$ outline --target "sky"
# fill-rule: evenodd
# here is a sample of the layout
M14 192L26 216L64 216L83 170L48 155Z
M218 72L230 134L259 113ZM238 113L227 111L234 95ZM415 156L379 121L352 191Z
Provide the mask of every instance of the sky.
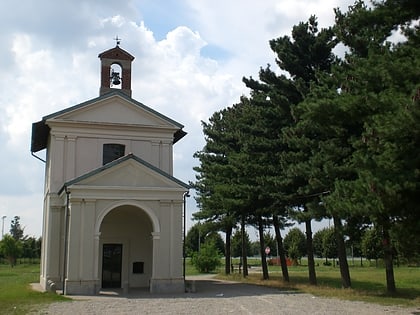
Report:
M174 145L174 176L187 183L196 179L192 168L199 163L192 155L205 145L201 121L206 121L214 112L237 103L240 97L249 93L242 81L243 76L257 78L259 69L269 64L276 70L274 53L270 49L268 41L289 34L293 26L313 15L317 15L320 28L334 24L334 7L346 11L353 1L346 0L200 0L100 0L61 0L3 0L2 5L2 18L0 22L0 139L1 147L0 164L0 215L4 234L8 233L13 216L19 216L25 235L41 237L44 175L44 164L30 154L31 125L44 116L99 96L100 76L100 65L98 54L115 46L115 36L121 38L121 47L134 56L132 79L132 94L133 98L184 125L188 135ZM191 214L197 210L194 198L190 197L187 203L187 230L191 225Z

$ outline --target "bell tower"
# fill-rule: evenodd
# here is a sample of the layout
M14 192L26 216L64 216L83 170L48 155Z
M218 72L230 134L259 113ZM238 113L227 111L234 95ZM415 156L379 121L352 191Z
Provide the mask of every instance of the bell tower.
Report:
M119 89L124 93L130 97L131 97L132 93L131 88L131 64L134 59L132 55L127 52L119 47L120 42L121 41L117 40L117 45L113 48L103 52L98 55L101 61L101 77L100 96L110 92L114 90Z

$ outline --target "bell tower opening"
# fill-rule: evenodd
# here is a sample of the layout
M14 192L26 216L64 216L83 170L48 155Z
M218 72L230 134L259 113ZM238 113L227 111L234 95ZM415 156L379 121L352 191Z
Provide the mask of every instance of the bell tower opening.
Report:
M101 63L101 77L100 96L111 92L117 89L131 97L132 93L131 88L131 65L134 58L131 54L120 48L118 40L116 47L103 52L99 56Z

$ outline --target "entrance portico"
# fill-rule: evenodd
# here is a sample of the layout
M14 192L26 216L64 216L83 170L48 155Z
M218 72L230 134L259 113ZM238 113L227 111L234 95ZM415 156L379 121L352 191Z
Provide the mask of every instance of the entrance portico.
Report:
M174 257L182 257L182 237L176 237L182 234L182 227L173 223L182 220L182 197L186 190L171 178L155 172L155 186L151 195L151 187L145 188L144 184L137 181L142 178L150 180L146 174L138 175L147 169L143 163L139 163L138 158L127 156L114 161L112 166L97 170L67 183L62 193L68 195L69 214L68 219L67 254L65 294L96 294L103 287L126 288L148 288L152 292L182 292L184 288L182 269L182 260ZM133 177L132 173L136 174L136 181Z

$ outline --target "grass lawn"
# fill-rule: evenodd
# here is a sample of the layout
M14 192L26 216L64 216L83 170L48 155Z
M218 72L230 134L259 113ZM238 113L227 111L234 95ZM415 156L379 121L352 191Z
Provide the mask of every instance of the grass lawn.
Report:
M39 282L39 264L20 264L13 268L8 265L0 264L0 314L25 314L32 309L35 309L42 304L58 301L69 300L62 296L51 293L34 292L30 287L30 283Z
M288 268L290 280L290 284L282 281L281 270L279 266L269 266L269 280L262 280L262 273L258 267L250 269L249 277L245 279L237 273L228 276L222 275L223 270L220 270L219 278L223 278L262 285L276 287L282 290L294 290L320 296L344 299L349 300L355 300L387 305L415 306L420 307L420 267L407 267L403 266L394 268L394 272L397 289L397 293L393 295L386 294L385 268L378 267L350 267L350 272L352 283L352 289L342 289L339 267L325 266L321 263L316 268L318 286L312 286L308 284L308 271L307 266L291 266Z

